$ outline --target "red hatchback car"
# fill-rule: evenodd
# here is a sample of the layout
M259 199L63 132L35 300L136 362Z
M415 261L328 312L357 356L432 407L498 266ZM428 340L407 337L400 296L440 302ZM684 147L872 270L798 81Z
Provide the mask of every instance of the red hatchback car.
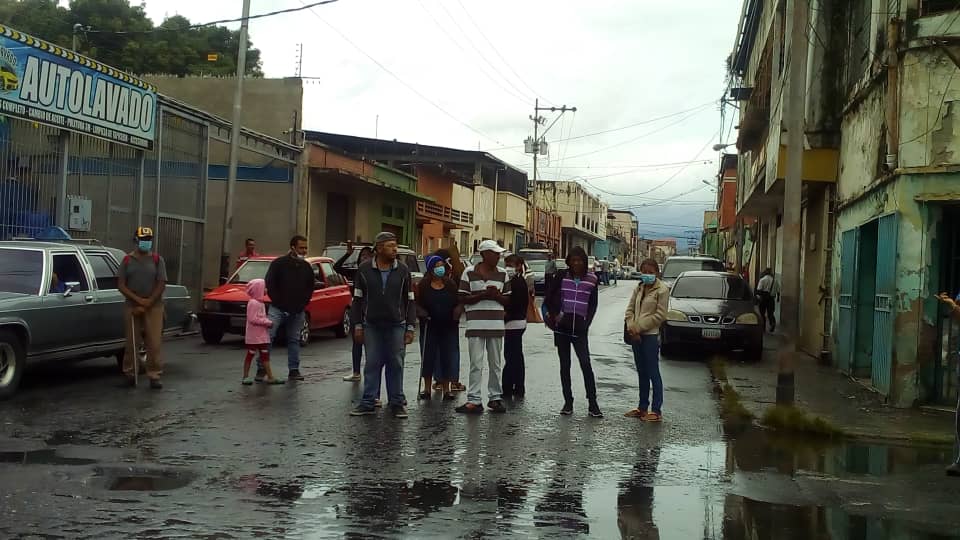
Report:
M198 316L204 341L209 344L218 344L226 333L243 335L245 331L246 302L250 299L246 293L246 284L251 280L265 277L270 264L276 257L272 256L252 257L236 270L226 283L204 295L201 310ZM332 329L338 337L346 337L350 332L349 312L351 301L351 292L346 280L333 270L333 260L326 257L308 257L316 278L315 290L306 311L305 323L300 333L300 342L303 346L309 341L312 330ZM269 306L269 296L264 299Z

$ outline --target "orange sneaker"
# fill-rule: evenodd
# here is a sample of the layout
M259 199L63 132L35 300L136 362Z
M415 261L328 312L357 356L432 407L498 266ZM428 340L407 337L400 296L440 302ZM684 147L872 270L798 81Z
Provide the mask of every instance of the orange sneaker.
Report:
M624 413L625 417L642 419L647 415L647 411L639 409L640 408L636 408Z
M662 422L662 415L654 412L650 412L645 415L642 419L643 421L648 422L657 423Z

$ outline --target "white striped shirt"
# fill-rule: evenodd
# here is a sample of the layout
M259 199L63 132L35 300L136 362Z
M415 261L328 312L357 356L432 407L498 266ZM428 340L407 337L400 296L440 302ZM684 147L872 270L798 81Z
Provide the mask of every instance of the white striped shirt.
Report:
M467 322L465 336L470 337L503 337L505 329L504 316L504 307L499 303L493 300L483 300L475 304L465 306L465 313ZM504 295L510 294L510 283L507 277L505 269L498 267L489 280L484 280L474 265L464 271L461 280L459 291L461 295L470 295L483 292L490 287L495 287Z

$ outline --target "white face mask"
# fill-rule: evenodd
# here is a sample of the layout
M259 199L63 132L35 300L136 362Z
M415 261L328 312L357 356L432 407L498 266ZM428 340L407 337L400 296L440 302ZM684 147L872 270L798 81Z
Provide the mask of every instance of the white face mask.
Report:
M513 267L507 267L506 270L505 268L507 277L512 279L516 274L516 269Z

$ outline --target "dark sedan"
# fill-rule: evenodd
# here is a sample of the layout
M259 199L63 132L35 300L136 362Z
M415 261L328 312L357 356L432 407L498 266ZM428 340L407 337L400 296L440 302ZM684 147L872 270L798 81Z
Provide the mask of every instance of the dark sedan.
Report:
M687 271L679 275L671 291L667 316L661 331L662 350L670 350L680 346L729 350L743 349L750 360L761 360L763 345L763 329L754 301L754 296L747 282L734 273L703 271Z

